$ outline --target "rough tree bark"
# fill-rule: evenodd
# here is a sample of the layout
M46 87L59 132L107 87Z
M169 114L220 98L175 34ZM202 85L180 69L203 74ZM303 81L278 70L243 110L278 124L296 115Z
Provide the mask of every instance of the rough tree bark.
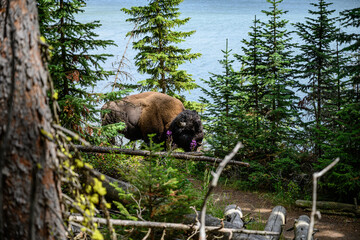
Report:
M57 167L56 148L55 144L45 138L43 133L52 133L51 121L52 117L47 98L48 80L48 75L41 56L40 38L38 23L37 9L35 0L0 0L0 134L0 239L66 239L61 215L59 182L55 171Z

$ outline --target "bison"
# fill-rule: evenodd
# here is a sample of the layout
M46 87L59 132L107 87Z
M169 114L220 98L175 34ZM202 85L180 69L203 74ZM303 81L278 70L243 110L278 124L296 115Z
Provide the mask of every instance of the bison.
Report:
M153 141L157 143L163 142L171 137L173 145L188 151L196 151L201 144L203 139L203 127L199 116L196 111L186 110L181 101L165 94L156 92L145 92L140 94L131 95L119 100L107 102L102 108L103 112L102 117L102 125L124 122L126 126L121 132L128 139L132 141L142 139L145 143L149 143L149 134L155 134Z

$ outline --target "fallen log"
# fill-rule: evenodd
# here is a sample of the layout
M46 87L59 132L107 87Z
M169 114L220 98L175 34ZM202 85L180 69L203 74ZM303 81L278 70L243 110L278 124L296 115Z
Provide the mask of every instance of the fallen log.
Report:
M90 146L74 145L74 149L73 147L69 146L70 150L74 150L75 147L78 151L82 152L95 153L100 153L123 154L129 155L146 156L162 156L160 157L170 156L179 159L197 161L222 163L222 159L205 156L191 155L193 154L184 153L180 153L172 152L174 153L164 152L153 152L141 150L137 150L125 149L105 147L95 146ZM249 167L250 165L249 163L237 161L229 161L228 165L229 164L246 166Z
M310 225L310 218L306 215L302 215L297 219L295 220L294 227L294 240L303 240L307 239L307 237ZM313 240L313 236L312 235L311 240Z
M242 219L242 212L240 208L236 205L233 204L226 207L224 213L225 218L222 220L214 217L210 215L206 215L205 220L205 226L207 234L208 234L207 239L217 239L220 237L209 233L212 230L216 229L216 226L219 229L231 229L231 231L217 231L226 234L220 239L227 240L231 239L234 240L262 240L273 239L271 240L279 239L282 231L282 226L285 224L286 212L285 208L281 206L278 206L273 209L271 214L263 231L259 230L250 230L244 229L244 223ZM193 225L196 224L197 218L199 214L189 214L185 216L185 224Z
M286 221L286 210L284 207L280 206L277 206L273 208L271 215L270 215L264 230L267 231L279 232L280 234L282 231L282 227L285 225ZM272 238L270 239L279 239L280 235Z
M229 221L234 220L233 223L216 218L206 214L206 227L205 225L206 232L216 232L225 234L227 236L233 236L232 240L233 239L239 239L233 237L239 233L245 233L246 236L256 235L273 236L279 235L278 232L263 231L253 230L249 230L242 228L236 228L242 225L242 220L238 218L241 214L241 210L235 205L230 205L230 207L227 207L227 214L230 215ZM188 214L187 217L188 223L171 223L161 222L139 221L124 220L114 219L110 219L112 224L118 226L138 227L155 228L168 229L183 230L188 231L199 232L200 226L196 221L198 214ZM68 218L71 226L74 222L75 223L84 221L84 216L72 215ZM92 218L93 223L106 224L107 219L103 218ZM256 239L254 238L248 238L251 239Z
M248 239L253 240L265 240L269 239L273 240L277 240L280 238L282 231L282 227L285 225L286 221L286 209L281 206L277 206L273 208L268 220L264 229L265 232L275 232L279 233L276 235L266 236L256 235L244 236L244 234L240 235L242 236L237 238L236 237L233 239L238 240Z
M321 210L322 213L341 215L360 216L360 209L357 208L356 205L336 202L321 201L317 201L316 205L317 209ZM294 204L298 207L305 208L305 211L306 210L312 207L312 201L301 200L297 200Z
M234 227L239 229L244 227L244 223L242 219L243 215L241 209L237 205L233 204L232 205L228 205L225 209L224 213L225 219L225 221L231 223Z

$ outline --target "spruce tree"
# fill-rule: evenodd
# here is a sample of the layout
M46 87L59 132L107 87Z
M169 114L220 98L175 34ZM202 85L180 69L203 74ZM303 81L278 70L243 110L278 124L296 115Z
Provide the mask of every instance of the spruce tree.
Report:
M54 84L54 87L58 94L58 101L60 108L60 114L61 122L63 126L81 134L83 136L91 135L92 131L90 123L95 121L97 116L99 115L95 107L98 103L98 97L92 95L91 90L96 84L99 81L107 78L112 72L104 70L101 64L111 55L107 54L91 54L92 50L103 48L115 44L110 40L99 40L98 35L93 31L102 25L97 21L86 23L82 23L76 20L76 14L83 12L83 8L86 4L84 0L58 0L54 1L38 0L40 30L46 41L50 46L50 58L48 67Z
M321 133L332 123L331 118L338 109L338 103L337 105L339 83L335 77L334 69L337 69L336 62L337 59L336 52L332 47L335 42L338 31L335 25L337 19L330 15L336 10L329 10L328 8L331 4L324 1L320 0L316 3L310 3L315 9L308 12L315 17L306 17L306 23L296 23L297 34L304 43L299 46L300 54L296 55L297 62L298 76L307 82L301 84L301 89L306 95L302 101L304 109L306 109L312 120L308 122L306 128L308 132L313 133L310 138L314 145L314 152L319 157L323 154L326 135Z
M184 32L172 30L187 23L191 18L179 19L180 14L178 6L183 0L151 0L147 6L135 7L128 9L123 8L122 11L132 16L132 17L126 20L137 25L136 29L127 34L136 37L143 37L133 43L133 48L139 51L135 58L135 63L140 73L148 74L149 78L140 82L142 85L141 90L157 90L170 95L174 95L184 90L190 90L197 87L194 80L185 70L179 70L178 67L185 62L193 60L199 57L200 53L191 53L191 49L182 49L176 45L185 41L184 39L192 35L195 31Z
M331 192L331 199L352 203L354 198L359 198L360 186L358 179L360 175L360 157L358 153L360 152L360 102L359 94L360 74L359 57L360 35L356 31L360 26L360 7L354 9L346 10L340 13L340 19L343 32L338 35L338 41L343 45L341 52L347 57L346 62L341 64L344 71L345 76L342 80L341 96L343 100L340 107L335 116L336 118L337 128L333 131L328 131L327 136L329 143L325 150L323 155L319 162L319 170L330 163L334 158L339 157L340 161L329 174L326 175L320 186L323 192ZM350 28L356 28L352 34L345 31Z
M264 44L262 50L264 59L262 72L265 86L264 93L261 100L265 110L264 115L267 121L267 126L263 129L271 129L268 133L264 132L267 139L267 146L271 146L268 159L272 160L294 142L293 139L295 135L294 130L296 129L299 119L296 104L298 98L295 94L296 81L292 77L292 70L291 68L293 64L292 53L293 44L291 42L290 32L286 29L288 20L282 19L282 15L286 14L286 11L281 10L278 6L283 0L267 0L270 6L268 11L264 10L262 11L270 19L262 24L262 36Z
M250 27L251 30L248 34L250 39L244 39L241 41L244 45L242 47L243 55L235 54L235 57L241 62L242 66L240 73L240 75L243 79L244 83L239 86L239 91L243 97L243 105L238 105L239 112L243 111L246 112L246 116L250 124L245 130L249 132L249 136L246 140L247 144L246 149L250 150L247 156L248 159L261 159L265 158L264 144L265 140L263 132L265 120L264 115L265 108L262 101L265 94L265 77L262 72L267 68L264 64L264 54L262 51L262 47L264 43L262 35L261 21L255 16L252 27Z
M242 55L235 54L235 57L241 62L242 66L241 73L249 84L243 87L244 91L248 91L249 97L250 102L245 106L246 110L254 114L255 120L261 114L262 108L260 99L264 93L264 80L262 75L262 71L264 68L264 63L263 65L264 58L261 46L265 45L262 39L261 31L260 20L255 17L251 30L248 34L250 38L249 40L245 39L241 41L244 45L242 48L244 54ZM255 128L259 128L258 120L255 125Z
M349 58L345 68L346 75L348 76L348 80L346 83L348 89L347 100L351 102L360 103L360 34L355 32L349 33L343 32L339 34L338 41L341 43L347 45L341 51L349 57ZM351 28L360 29L360 8L355 8L353 9L346 10L340 13L340 19L342 27L346 29Z
M228 42L226 39L226 49L222 50L224 58L218 62L222 65L223 70L222 74L211 73L212 76L207 80L201 79L206 84L206 88L201 88L206 97L200 97L200 101L206 105L206 111L203 116L204 121L206 121L205 128L208 134L207 140L210 145L210 147L214 154L219 157L225 156L235 145L244 134L240 134L239 129L241 129L245 126L241 123L241 119L235 111L236 109L235 105L242 103L242 99L238 96L236 96L240 81L239 74L235 72L232 65L234 61L230 59L230 54L232 50L229 50L228 46Z

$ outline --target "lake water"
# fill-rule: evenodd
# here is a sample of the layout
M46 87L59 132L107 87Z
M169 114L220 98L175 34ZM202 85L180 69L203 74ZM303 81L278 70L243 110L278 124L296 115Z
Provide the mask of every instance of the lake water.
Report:
M267 21L267 19L261 10L268 10L271 5L264 0L185 0L179 6L181 14L180 19L190 17L191 19L187 24L181 27L182 31L196 30L195 34L188 38L180 46L183 48L191 48L194 53L202 53L201 57L191 63L180 65L179 69L185 70L192 75L198 85L204 86L200 79L207 79L211 76L210 72L215 73L222 73L222 67L217 61L223 59L223 53L220 51L225 49L225 43L227 38L229 41L229 47L233 53L241 54L241 40L247 37L255 15L262 21ZM109 59L104 65L105 70L114 70L118 67L116 62L120 59L124 52L127 41L125 34L133 29L133 25L124 21L130 16L120 11L121 8L129 8L132 6L144 6L149 2L145 0L88 0L84 12L77 17L80 22L88 22L96 20L100 20L102 26L96 30L100 39L114 40L118 47L112 46L104 50L99 48L97 53L109 53L115 56ZM285 0L279 6L280 9L287 10L287 14L283 15L283 19L289 20L288 29L293 30L290 23L303 22L305 17L308 16L308 10L312 1L302 0ZM360 0L334 0L329 2L333 2L329 9L335 9L334 17L340 12L346 9L351 9L360 6ZM129 68L125 70L131 73L135 81L143 80L146 77L137 73L133 58L137 53L129 46L127 54ZM108 85L114 80L114 76L105 81L100 81L94 91L97 92L108 92L112 90ZM197 89L190 92L182 93L190 100L197 101L202 94L201 90ZM235 63L234 65L237 70L240 66ZM294 41L299 41L294 34Z

